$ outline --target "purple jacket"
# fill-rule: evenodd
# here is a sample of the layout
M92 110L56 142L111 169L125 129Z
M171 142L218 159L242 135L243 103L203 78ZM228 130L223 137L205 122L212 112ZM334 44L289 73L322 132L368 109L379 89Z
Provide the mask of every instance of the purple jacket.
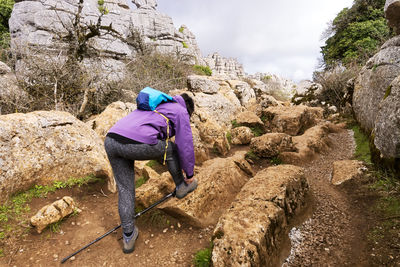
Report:
M177 147L179 155L181 167L189 177L193 175L195 160L193 144L193 138L190 123L190 118L183 98L179 95L173 97L178 103L170 102L160 104L156 110L165 116L170 119L170 137L175 136L175 143ZM152 111L145 111L137 109L118 121L109 131L111 133L115 133L130 139L147 144L157 144L160 139L166 139L167 128L166 121L162 116Z

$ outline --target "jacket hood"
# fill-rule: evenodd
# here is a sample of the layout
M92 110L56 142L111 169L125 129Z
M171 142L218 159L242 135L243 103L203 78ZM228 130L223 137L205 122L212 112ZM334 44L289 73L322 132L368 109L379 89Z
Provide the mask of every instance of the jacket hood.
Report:
M174 96L173 95L174 100L186 109L187 109L184 99L183 100L182 96L178 95Z

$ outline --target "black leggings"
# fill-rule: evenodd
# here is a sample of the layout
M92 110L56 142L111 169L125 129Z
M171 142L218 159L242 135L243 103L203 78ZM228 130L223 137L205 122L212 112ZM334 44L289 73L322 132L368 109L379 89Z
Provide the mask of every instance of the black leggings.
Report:
M160 159L164 157L166 142L161 140L156 145L140 144L123 144L109 137L106 137L105 142L105 149L113 171L119 194L118 208L122 227L125 233L134 231L134 223L135 179L134 164L135 160L141 160ZM184 180L179 160L179 156L177 152L176 146L173 142L169 142L166 160L168 168L176 186L180 185Z

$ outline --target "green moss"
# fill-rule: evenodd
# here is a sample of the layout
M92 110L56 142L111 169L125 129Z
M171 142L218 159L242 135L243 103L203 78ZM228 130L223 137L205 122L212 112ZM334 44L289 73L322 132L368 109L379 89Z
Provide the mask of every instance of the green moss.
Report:
M234 121L231 121L232 128L236 128L241 126L242 125L238 124L236 120L232 120Z
M3 249L0 249L0 257L4 257L4 253Z
M182 44L184 48L189 48L189 46L185 43L187 42L182 41Z
M392 85L388 86L388 87L386 91L383 99L385 100L391 93Z
M260 136L264 134L264 130L263 127L262 127L258 125L256 126L250 127L250 128L252 132L256 137Z
M274 156L276 157L272 157L270 160L270 163L274 165L279 165L283 163L281 159L277 156Z
M160 165L160 163L156 160L150 160L147 164L146 162L146 166L151 167L149 168L153 168Z
M371 154L369 144L369 139L367 135L363 133L358 125L354 125L350 128L353 130L356 144L355 154L354 157L359 160L363 161L369 164L371 164Z
M184 29L184 27L182 26L179 28L179 32L183 33Z
M139 188L141 185L145 184L147 180L146 177L142 176L138 178L137 178L135 182L135 188Z
M231 145L232 144L231 140L232 142L232 137L231 132L227 132L226 134L226 138L227 138L229 144Z

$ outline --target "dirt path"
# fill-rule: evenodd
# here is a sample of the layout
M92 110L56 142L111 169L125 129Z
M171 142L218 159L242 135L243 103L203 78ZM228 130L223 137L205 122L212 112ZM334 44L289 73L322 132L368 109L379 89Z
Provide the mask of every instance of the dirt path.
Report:
M368 266L368 262L365 262L364 252L367 244L365 239L367 227L367 217L363 210L357 203L356 196L351 194L345 187L336 187L330 183L333 162L339 160L352 159L354 148L354 139L351 131L341 131L343 132L331 134L330 137L332 143L331 150L309 163L303 165L306 176L309 182L313 200L311 215L305 222L290 231L290 235L292 246L291 253L283 266Z
M140 233L134 253L127 255L122 254L121 248L122 244L120 230L103 239L64 264L60 264L60 260L119 224L117 205L117 194L107 194L104 185L97 184L89 188L64 189L52 194L46 199L34 199L31 205L32 213L44 205L66 195L73 195L79 206L83 211L80 215L67 218L61 225L60 231L56 234L47 229L40 235L31 230L25 235L12 238L5 248L6 257L0 258L0 266L189 266L193 266L193 257L196 252L209 246L213 228L197 229L183 223L156 210L150 212L139 219L138 224ZM345 188L338 188L329 183L333 161L352 158L354 144L351 132L344 131L330 135L332 143L331 150L309 163L303 166L309 181L312 194L311 208L306 221L291 231L292 251L284 266L364 266L368 264L362 260L366 242L364 236L366 217L362 210L348 194Z

